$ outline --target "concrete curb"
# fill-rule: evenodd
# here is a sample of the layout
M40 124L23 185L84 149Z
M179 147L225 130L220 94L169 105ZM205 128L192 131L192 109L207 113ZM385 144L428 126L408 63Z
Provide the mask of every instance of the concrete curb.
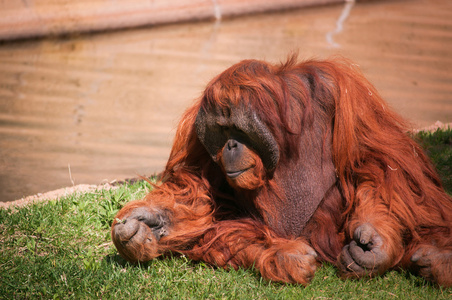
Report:
M0 22L0 40L9 40L31 38L47 36L56 36L75 33L100 31L172 23L206 20L219 20L225 17L264 12L282 10L344 2L348 0L154 0L150 1L146 0L113 1L109 0L81 0L77 1L65 0L59 0L25 1L2 1L0 8L1 15Z

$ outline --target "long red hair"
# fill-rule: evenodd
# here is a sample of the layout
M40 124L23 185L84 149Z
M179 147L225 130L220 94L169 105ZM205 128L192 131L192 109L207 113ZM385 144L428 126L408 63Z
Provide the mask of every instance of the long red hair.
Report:
M350 61L343 59L297 61L296 56L291 56L285 64L273 65L261 61L247 60L235 65L213 79L208 85L201 99L186 111L179 124L170 156L160 183L143 201L131 203L117 215L121 218L139 206L156 207L168 214L172 225L169 233L147 254L146 259L171 251L183 253L194 259L206 261L219 266L246 267L255 266L267 279L307 284L315 269L315 263L296 256L310 257L310 245L316 250L319 261L335 262L344 246L352 240L355 229L365 222L372 224L385 242L383 247L391 259L386 268L407 267L414 252L424 243L452 252L452 198L445 193L434 167L418 144L412 139L402 118L395 114L382 99L374 87ZM227 111L231 105L242 105L255 112L271 133L278 146L280 157L275 170L258 169L266 172L258 189L253 191L235 190L228 183L219 165L215 163L200 141L195 128L196 119L200 109L207 113L214 107ZM308 165L317 168L317 161L321 164L314 178L303 175L312 189L323 189L319 200L289 198L284 187L295 187L300 178L296 170L302 168L302 155L316 160ZM119 242L114 241L120 252L131 260L138 260L143 251L124 248ZM297 219L301 205L312 206L312 211ZM441 280L446 286L452 281L447 266ZM278 253L299 253L278 261Z

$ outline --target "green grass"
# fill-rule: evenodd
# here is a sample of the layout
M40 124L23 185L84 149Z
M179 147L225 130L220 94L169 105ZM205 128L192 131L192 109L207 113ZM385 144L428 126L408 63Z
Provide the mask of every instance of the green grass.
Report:
M175 257L155 260L141 266L129 265L119 256L111 242L109 230L111 221L118 210L129 200L142 198L150 188L146 182L139 182L131 185L127 184L115 190L68 196L64 199L29 205L18 209L0 209L0 299L208 299L452 299L452 289L439 288L425 282L420 278L404 272L389 272L384 276L370 280L342 280L337 277L336 270L332 265L323 266L317 273L311 285L307 287L278 284L265 281L253 270L226 271L188 260L184 257ZM425 134L421 132L418 136L440 169L450 192L452 191L450 184L452 173L450 169L452 130Z
M420 132L416 137L434 163L442 179L445 189L452 195L452 128L448 128L446 129L439 129L433 133L425 132Z

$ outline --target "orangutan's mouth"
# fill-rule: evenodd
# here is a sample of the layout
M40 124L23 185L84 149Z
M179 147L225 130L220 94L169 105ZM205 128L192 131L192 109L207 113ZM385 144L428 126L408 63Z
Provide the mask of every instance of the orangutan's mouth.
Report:
M234 179L241 175L242 173L246 172L249 168L246 169L237 171L226 171L226 175L231 179Z

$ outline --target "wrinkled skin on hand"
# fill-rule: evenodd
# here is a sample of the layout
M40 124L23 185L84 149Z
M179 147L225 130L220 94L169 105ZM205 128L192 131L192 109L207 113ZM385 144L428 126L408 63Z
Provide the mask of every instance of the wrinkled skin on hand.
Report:
M372 277L384 273L387 269L390 260L388 255L384 249L383 239L381 237L372 225L368 223L365 223L355 229L353 239L349 244L345 246L340 254L338 259L340 271L343 277L360 277L367 276Z
M413 264L412 268L414 272L423 277L428 281L435 282L441 285L446 286L452 286L451 273L452 275L452 250L441 250L435 246L429 245L423 245L412 255L411 260Z
M159 210L152 210L147 207L137 207L128 214L123 216L118 215L113 224L112 229L112 238L118 250L124 257L130 261L135 262L139 261L144 262L160 255L157 250L157 245L160 239L168 234L169 226L169 220L166 214Z

